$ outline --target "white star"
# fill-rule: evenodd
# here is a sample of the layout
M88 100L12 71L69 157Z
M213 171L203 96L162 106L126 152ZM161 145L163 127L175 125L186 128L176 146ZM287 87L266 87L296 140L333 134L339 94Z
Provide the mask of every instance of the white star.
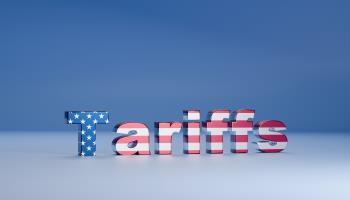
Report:
M82 151L81 156L85 156L85 152L83 152Z
M96 153L94 151L93 156L96 156Z
M87 127L87 129L91 129L93 127L89 124Z
M105 116L101 113L99 116L101 119Z
M73 124L71 123L73 122L70 118L68 122L69 124Z
M98 122L95 118L93 122L95 123L93 124L95 124L99 123Z
M91 151L91 147L89 145L87 148L88 151Z
M81 124L85 124L85 120L83 118L81 121Z
M75 119L78 119L80 117L78 116L80 115L76 114L74 115Z
M107 120L106 118L105 123L107 123L108 125L109 121L108 118Z
M93 131L94 135L96 135L96 131Z
M96 145L96 142L94 140L93 145Z
M81 145L85 145L85 142L83 141L82 140Z
M83 131L82 129L81 134L84 135L85 133L84 129Z
M91 119L92 115L89 113L87 116L88 119Z
M87 140L91 140L91 136L89 136L91 135L87 136Z

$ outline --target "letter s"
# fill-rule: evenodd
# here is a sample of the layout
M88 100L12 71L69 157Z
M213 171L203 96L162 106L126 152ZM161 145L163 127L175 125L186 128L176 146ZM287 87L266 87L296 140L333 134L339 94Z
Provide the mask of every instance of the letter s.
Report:
M255 143L258 145L258 150L265 153L277 153L282 151L286 148L288 141L287 136L282 133L279 132L287 129L285 124L283 122L275 120L265 120L258 122L255 126L256 129L257 127L256 133L256 137L257 137L263 140Z

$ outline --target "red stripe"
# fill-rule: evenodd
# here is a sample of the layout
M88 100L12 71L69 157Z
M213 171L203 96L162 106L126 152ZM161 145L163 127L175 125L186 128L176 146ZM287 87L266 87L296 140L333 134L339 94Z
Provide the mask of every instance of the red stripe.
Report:
M163 155L167 155L171 154L171 151L165 150L156 150L155 153L158 154Z
M184 138L184 142L189 143L200 143L200 135L196 136L189 136L185 135Z
M257 149L260 151L264 153L277 153L282 151L283 150L285 149Z
M208 122L203 122L203 127L206 128L228 128L228 122L222 121L206 121Z
M177 122L155 122L155 127L158 128L181 128L182 124L183 123Z
M183 152L186 154L200 154L200 150L184 150Z
M172 136L156 136L155 138L155 142L158 143L171 143L172 141Z
M120 144L130 143L136 141L139 143L149 143L149 137L147 136L122 136L118 137L113 140L113 144L119 143Z
M221 135L206 135L206 141L209 142L223 142L223 136Z
M133 122L124 122L117 124L115 127L116 129L121 128L128 128L126 129L135 128L145 128L149 129L148 128L145 124L141 123Z
M247 148L246 150L241 149L239 150L234 150L236 149L230 151L233 153L248 153L248 152Z
M235 113L255 113L255 110L249 109L238 109L240 110L236 110Z
M248 135L231 135L231 142L248 142Z
M286 126L283 122L275 120L263 120L265 121L260 121L254 126L258 128L260 127L263 128L285 128Z
M230 113L230 110L224 109L217 109L209 111L209 114L218 113Z
M223 152L223 150L206 150L207 153L214 154L222 154Z
M183 122L184 129L185 128L200 128L200 122Z
M150 155L150 151L116 151L114 152L118 155Z
M277 142L287 142L288 140L286 136L284 135L259 135L256 137L263 139L263 140L267 140Z
M253 126L253 122L251 121L247 121L237 120L239 121L235 121L231 122L230 126L233 128L252 128Z

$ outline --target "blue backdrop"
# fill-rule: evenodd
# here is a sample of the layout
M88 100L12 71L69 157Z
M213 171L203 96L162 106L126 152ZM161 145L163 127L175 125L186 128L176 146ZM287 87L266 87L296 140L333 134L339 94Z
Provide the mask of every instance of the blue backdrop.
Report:
M7 1L0 2L0 82L1 130L73 130L72 126L64 124L64 110L108 110L111 114L111 126L100 125L98 129L110 130L114 123L121 121L140 121L150 124L155 121L181 120L182 109L191 108L201 109L204 116L208 110L216 108L253 108L257 110L256 119L278 119L284 121L291 131L349 131L348 118L350 97L349 92L350 54L350 5L348 1L203 1L100 1L96 2L80 1Z

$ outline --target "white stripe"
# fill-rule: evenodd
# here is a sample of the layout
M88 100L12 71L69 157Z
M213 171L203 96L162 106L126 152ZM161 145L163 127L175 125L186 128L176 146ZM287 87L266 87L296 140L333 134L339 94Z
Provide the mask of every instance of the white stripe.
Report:
M223 143L222 142L218 143L216 143L210 142L212 143L207 143L207 149L210 150L223 150Z
M179 128L159 128L157 134L157 135L162 136L170 136L174 134L175 133L176 133L180 132L181 128L181 127Z
M261 135L280 135L282 134L277 131L281 131L286 130L286 128L280 127L272 127L270 128L260 128L254 131L255 134L259 134L258 133Z
M250 119L254 118L254 114L256 113L236 113L235 120L239 120L248 121L246 120Z
M156 150L171 150L171 143L156 143Z
M270 145L272 144L268 141L259 141L258 143L257 141L258 148L263 150L266 149L285 149L287 145L287 142L279 142L273 143L276 145Z
M246 135L249 133L246 133L253 130L253 128L231 128L231 131L234 132L234 135Z
M134 148L130 148L128 147L128 143L117 143L114 147L115 149L113 150L118 151L134 151L132 150L138 151L136 150L141 151L149 151L149 144L147 143L137 143L137 144Z
M185 121L196 120L200 120L200 113L199 112L193 113L194 112L190 113L187 113L187 115L184 115L184 119Z
M230 130L227 128L206 128L206 130L209 136L210 135L223 135L223 132L228 131Z
M200 150L200 143L185 143L184 145L184 149L187 150Z
M200 128L187 128L186 135L192 136L196 136L200 135Z
M226 113L212 113L211 116L210 120L213 121L223 121L225 119L229 119L230 115L230 113L228 112Z
M246 142L235 142L237 143L232 143L232 149L239 150L244 150L248 149L248 143Z

